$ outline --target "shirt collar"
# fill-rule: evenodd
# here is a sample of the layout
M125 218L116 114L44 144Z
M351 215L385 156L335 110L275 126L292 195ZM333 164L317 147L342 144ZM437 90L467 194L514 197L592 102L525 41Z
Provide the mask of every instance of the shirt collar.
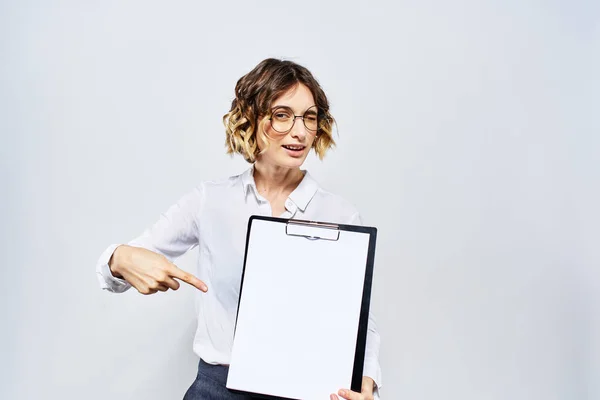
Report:
M244 172L241 177L244 193L246 197L248 193L248 189L251 187L254 189L255 193L258 193L255 183L253 175L254 171L254 166L252 166Z
M304 174L304 177L300 183L296 188L288 197L294 202L294 204L304 212L306 208L316 193L319 188L318 184L306 170L303 170ZM245 197L248 193L248 190L251 186L255 194L258 194L254 178L254 166L252 166L242 174L241 178Z

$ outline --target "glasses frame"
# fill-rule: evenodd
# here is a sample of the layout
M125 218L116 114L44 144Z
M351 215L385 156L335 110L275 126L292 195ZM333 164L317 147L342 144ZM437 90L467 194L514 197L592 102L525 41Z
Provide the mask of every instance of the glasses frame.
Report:
M284 106L278 106L272 109L270 115L268 119L270 122L271 128L276 132L280 134L286 134L290 132L293 128L295 124L297 118L302 118L305 129L310 133L314 135L318 134L319 128L319 123L322 116L317 105L313 105L306 110L303 115L295 115L293 111L290 107ZM280 131L276 129L273 125L273 116L278 109L285 109L291 111L293 121L291 126L288 130L284 131ZM305 117L308 111L316 107L317 128L313 129L309 128L306 124Z

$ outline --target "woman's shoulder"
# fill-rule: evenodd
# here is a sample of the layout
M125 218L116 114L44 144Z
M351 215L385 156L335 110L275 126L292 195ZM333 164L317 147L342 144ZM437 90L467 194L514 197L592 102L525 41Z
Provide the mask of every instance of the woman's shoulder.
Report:
M354 223L360 220L359 212L358 209L352 201L341 195L328 190L319 186L316 191L310 205L316 215L317 214L320 219L338 223Z
M236 174L228 176L224 175L220 177L203 179L197 184L196 189L203 191L226 190L236 186L241 186L247 174L247 170L246 172Z
M350 212L356 213L358 211L354 203L349 200L341 195L332 192L321 187L316 190L315 196L319 202L325 203L345 211Z

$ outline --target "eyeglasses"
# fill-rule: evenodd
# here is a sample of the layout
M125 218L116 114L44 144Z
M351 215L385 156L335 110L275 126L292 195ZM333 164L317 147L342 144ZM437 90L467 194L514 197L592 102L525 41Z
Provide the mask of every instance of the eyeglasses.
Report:
M305 127L310 134L316 134L318 127L318 109L316 105L306 110L304 114L300 116L295 115L291 108L284 106L277 107L273 110L269 118L272 129L279 133L288 133L293 127L297 118L302 118Z

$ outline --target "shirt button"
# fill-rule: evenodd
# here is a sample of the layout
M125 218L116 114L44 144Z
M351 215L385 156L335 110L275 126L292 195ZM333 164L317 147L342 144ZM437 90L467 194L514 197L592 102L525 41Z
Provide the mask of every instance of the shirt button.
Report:
M294 206L293 205L292 201L288 200L287 200L285 204L288 209L290 209Z

